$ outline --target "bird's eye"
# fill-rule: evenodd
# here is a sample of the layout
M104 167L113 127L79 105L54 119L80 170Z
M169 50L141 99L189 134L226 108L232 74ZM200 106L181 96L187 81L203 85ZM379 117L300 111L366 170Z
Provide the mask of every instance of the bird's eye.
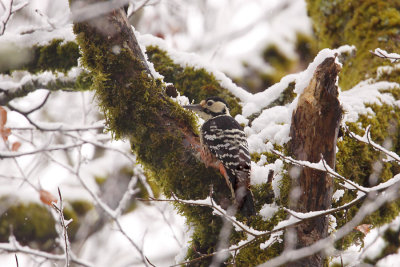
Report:
M212 101L208 101L207 104L209 106L210 106L214 103Z

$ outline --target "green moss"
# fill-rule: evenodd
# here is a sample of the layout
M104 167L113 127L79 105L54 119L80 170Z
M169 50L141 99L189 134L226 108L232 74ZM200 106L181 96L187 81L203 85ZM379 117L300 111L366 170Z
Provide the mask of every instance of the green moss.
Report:
M84 216L88 212L94 208L93 204L87 201L81 200L74 200L76 201L71 201L70 204L74 212L79 216Z
M382 161L383 155L368 145L360 142L350 137L346 132L342 139L337 143L338 149L336 165L336 171L348 179L368 188L369 187L384 182L392 178L396 174L400 172L400 167L398 163L394 162L386 162ZM390 139L394 147L390 148L398 154L400 151L400 137L399 133L400 109L386 104L380 105L372 104L368 105L375 114L374 116L366 115L360 115L359 119L359 123L349 123L347 124L351 131L359 135L364 135L364 129L371 124L371 136L374 141L382 145L384 141ZM362 223L371 224L375 227L392 221L400 213L400 201L395 201L384 205L378 210L365 218ZM338 228L342 226L353 217L357 213L361 203L345 211L341 211L335 214ZM337 248L344 249L355 243L362 244L363 235L352 232L343 239L336 243ZM356 192L345 190L344 196L332 206L336 207L345 204L356 198ZM371 185L370 176L374 171L373 167L376 162L381 162L381 169L378 173L377 178ZM336 181L336 189L340 188Z
M295 82L291 82L287 87L280 95L279 97L266 107L266 109L276 106L283 106L290 103L294 100L297 95L298 94L294 93L295 86Z
M218 96L223 98L229 105L231 114L234 116L241 113L241 107L239 103L239 99L237 98L225 88L222 87L213 74L211 74L202 68L198 69L193 67L188 66L184 68L177 64L168 56L166 52L154 46L146 47L149 60L154 64L156 71L163 75L165 82L173 83L174 85L181 94L186 96L191 100L193 100L197 103L210 96Z
M255 242L250 246L243 248L236 258L236 262L237 266L255 266L259 263L262 263L275 257L282 253L284 246L283 242L275 242L268 247L264 249L260 249L260 245L267 241L269 237L267 238L261 238ZM283 240L283 235L282 238Z
M81 225L80 219L75 211L75 210L65 207L63 211L64 218L66 221L71 220L72 220L70 224L68 226L67 231L69 240L72 241L75 239L76 234L78 230Z
M298 33L296 36L296 41L295 45L297 54L299 57L299 65L302 66L302 69L305 69L308 64L313 61L318 52L317 43L317 42L314 36L310 36L302 33Z
M186 140L183 131L192 132L197 132L197 124L194 116L164 95L164 85L159 81L154 79L148 75L142 63L130 50L122 48L118 54L113 53L111 48L118 44L111 38L104 38L86 23L74 24L74 30L77 35L78 42L83 52L81 63L92 72L92 89L95 90L98 103L105 115L107 127L112 133L115 138L125 138L129 139L132 149L137 156L138 161L146 168L146 174L160 189L164 195L169 196L173 194L182 199L203 199L209 195L209 185L213 185L216 202L220 202L223 197L230 195L224 180L214 169L206 169L202 163L190 153L186 154L184 146L190 140ZM188 221L194 229L193 243L198 251L212 250L216 245L220 224L220 218L213 216L209 210L185 205L175 204L180 212L186 216ZM213 76L202 70L187 68L182 70L174 84L179 90L193 90L203 86L203 92L225 94L226 90L221 89ZM234 107L232 113L241 111L236 99L232 98L227 102ZM154 63L157 56L168 59L163 51L149 56ZM169 72L172 67L161 64L160 68L166 68ZM202 95L192 95L198 101ZM236 101L236 109L229 101ZM168 73L162 72L168 82ZM176 74L170 73L174 80ZM125 38L119 34L116 38Z
M397 38L400 32L400 3L396 0L383 1L379 0L354 1L350 0L308 0L308 11L313 21L314 29L319 43L318 45L320 49L327 47L332 48L347 44L356 46L357 50L357 55L344 64L343 69L341 73L339 82L342 89L349 89L366 77L373 77L378 66L391 64L389 62L372 55L369 51L379 47L391 52L399 51L400 45ZM394 78L399 79L395 76L391 76L390 81Z
M260 210L264 204L272 204L274 201L274 192L270 183L263 183L263 184L252 186L252 191L254 196L255 204L255 208L256 210Z
M292 62L275 44L270 44L272 45L267 46L262 53L262 57L264 61L268 63L272 66L277 69L290 69Z
M12 69L2 68L1 71L5 73L9 73L13 70L26 70L33 73L44 71L57 71L66 72L73 67L77 66L78 60L80 56L79 49L78 45L74 42L70 41L66 42L60 39L53 39L49 44L45 45L35 45L29 49L29 56L27 62L22 62L18 65L12 67Z
M107 178L108 177L99 176L95 176L94 178L96 183L101 186L102 185L106 182Z
M0 215L0 242L7 242L11 231L19 242L24 245L34 243L42 249L45 250L50 250L56 245L55 240L57 236L54 226L54 219L50 213L43 205L35 203L23 204L14 204L8 208L5 212ZM8 200L4 199L0 201L4 205L9 205Z
M92 77L93 76L89 73L84 71L83 72L79 74L77 78L73 87L73 90L82 91L86 91L90 89L93 82Z

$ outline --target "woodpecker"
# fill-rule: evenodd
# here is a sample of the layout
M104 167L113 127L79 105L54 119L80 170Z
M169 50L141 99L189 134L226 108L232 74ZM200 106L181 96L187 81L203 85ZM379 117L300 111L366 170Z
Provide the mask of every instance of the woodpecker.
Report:
M230 190L236 206L246 217L255 214L253 197L250 188L250 179L251 161L249 153L247 140L243 129L237 121L230 115L227 103L222 99L218 97L209 97L198 104L182 106L185 108L194 111L205 121L201 128L200 142L202 147L201 157L207 167L213 167L219 169L225 180Z

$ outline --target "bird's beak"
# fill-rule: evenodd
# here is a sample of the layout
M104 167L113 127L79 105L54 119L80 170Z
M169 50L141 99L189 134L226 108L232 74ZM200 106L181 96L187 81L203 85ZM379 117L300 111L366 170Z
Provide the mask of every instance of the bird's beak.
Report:
M192 110L193 111L203 111L203 106L205 105L205 101L204 100L199 103L201 104L186 105L182 106L183 108Z
M195 104L193 105L186 105L182 106L183 108L192 110L193 111L202 111L203 107L199 104Z

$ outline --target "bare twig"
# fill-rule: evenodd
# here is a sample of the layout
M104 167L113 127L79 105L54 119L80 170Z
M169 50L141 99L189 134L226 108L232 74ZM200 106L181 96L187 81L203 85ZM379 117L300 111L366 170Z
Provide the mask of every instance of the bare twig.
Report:
M0 243L0 250L1 250L13 253L21 253L33 256L42 258L53 261L64 261L65 259L65 255L58 255L45 252L33 249L26 246L21 246L15 238L14 236L10 236L9 241L8 243ZM92 267L93 265L85 261L72 257L71 259L71 263L86 267Z
M46 127L42 126L40 128L42 129L39 129L35 127L9 127L12 132L13 130L20 131L31 131L35 130L47 132L58 132L62 133L67 132L79 132L95 130L102 130L104 129L104 125L99 125L85 126L79 127L67 125L65 124L55 123L54 126L50 126Z
M24 2L15 6L13 6L13 0L10 0L9 4L10 5L6 6L1 2L3 9L4 7L4 12L1 18L0 25L0 36L4 34L7 24L11 16L12 15L23 8L28 5L28 2Z
M129 18L137 12L141 10L144 7L150 2L150 0L146 0L144 1L143 2L143 3L133 10L128 14L127 15L128 19Z
M366 194L369 192L369 189L359 185L356 183L348 179L347 179L336 172L329 166L323 158L323 156L321 153L321 159L324 167L327 173L334 177L335 177L341 180L358 190Z
M386 149L373 141L372 141L370 132L371 128L372 127L368 126L365 131L365 133L363 137L360 136L350 131L351 130L347 127L345 128L346 130L349 134L349 136L363 143L371 145L374 149L383 153L390 158L391 158L399 163L400 163L400 156L395 153Z
M78 159L75 168L73 168L58 161L53 158L47 154L47 155L52 161L57 163L64 168L74 175L78 180L82 186L90 195L93 199L96 205L104 211L109 217L113 221L117 228L139 254L141 257L142 261L145 266L148 266L147 260L145 255L144 255L143 251L135 241L130 237L122 226L119 219L117 210L113 210L97 196L97 195L86 183L82 178L80 174L81 162L82 162L81 147L78 151Z
M65 220L63 212L64 207L63 206L63 201L61 193L60 188L58 188L59 200L59 206L56 205L56 203L52 203L53 207L56 211L58 214L59 219L62 231L61 236L64 241L64 245L63 247L65 256L66 266L67 267L70 265L70 249L68 235L67 229L70 222L72 222L71 218L67 223Z
M61 145L57 145L49 147L45 147L25 152L5 152L3 150L0 154L0 159L11 158L15 158L23 156L31 155L36 154L43 152L49 152L59 150L66 150L77 147L81 146L86 143L84 142L77 142L77 143Z

